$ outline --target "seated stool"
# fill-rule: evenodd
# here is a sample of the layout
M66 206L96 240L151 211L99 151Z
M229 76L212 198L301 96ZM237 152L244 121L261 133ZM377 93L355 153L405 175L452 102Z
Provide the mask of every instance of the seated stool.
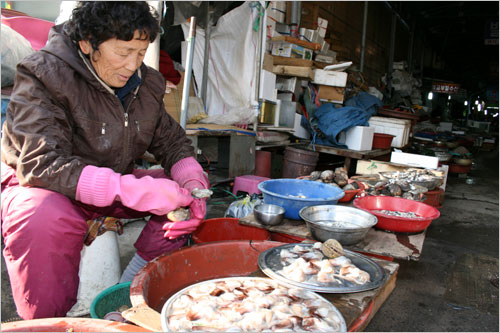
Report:
M258 188L258 184L266 180L268 180L271 178L266 177L251 175L244 175L235 177L234 182L232 194L236 195L238 191L246 192L251 195L255 193L260 195L261 191Z

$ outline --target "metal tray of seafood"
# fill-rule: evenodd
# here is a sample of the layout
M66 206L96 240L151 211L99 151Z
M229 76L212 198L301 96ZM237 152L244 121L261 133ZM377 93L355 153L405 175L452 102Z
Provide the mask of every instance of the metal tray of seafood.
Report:
M370 276L370 282L363 284L358 284L343 279L340 283L336 282L323 283L319 282L314 283L300 282L288 278L280 273L283 268L280 253L282 249L291 249L297 245L310 247L314 244L302 243L294 243L280 246L269 249L260 254L258 260L258 264L263 273L269 277L278 281L284 285L304 288L312 291L324 293L349 293L360 292L370 290L377 288L383 284L386 278L385 271L374 261L363 255L344 249L346 257L356 266L360 269L366 271Z
M217 284L221 282L227 282L232 283L237 282L241 283L241 287L235 288L241 291L245 288L245 284L254 285L254 288L259 287L259 284L263 283L276 289L278 287L290 290L288 293L304 300L310 300L314 302L320 301L319 307L316 303L315 308L321 307L328 310L328 316L332 321L334 315L336 318L335 322L337 326L335 332L347 332L347 328L345 320L341 312L332 303L322 296L309 290L292 286L286 286L273 279L260 277L227 277L225 278L219 278L196 283L180 290L170 297L165 303L162 308L161 315L161 325L164 332L174 332L179 330L171 330L169 323L169 318L173 313L176 301L179 300L182 304L181 296L188 294L190 291L195 293L195 287L198 291L202 289L205 292L216 289ZM203 304L211 301L205 295L199 294ZM192 331L200 331L204 329L200 326L196 326ZM220 304L227 309L227 301ZM186 312L186 306L183 306L182 314ZM214 331L213 327L204 328ZM251 331L262 331L256 327L256 329ZM198 309L202 309L201 305L198 305ZM208 293L214 297L214 293Z

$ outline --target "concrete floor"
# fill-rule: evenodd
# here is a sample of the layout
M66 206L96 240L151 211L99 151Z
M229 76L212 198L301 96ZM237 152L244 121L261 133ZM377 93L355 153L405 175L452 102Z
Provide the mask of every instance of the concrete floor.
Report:
M421 256L418 262L414 261L396 260L400 265L395 289L367 327L365 331L427 331L468 331L499 332L499 291L498 287L499 227L499 184L498 180L499 162L498 150L491 152L479 152L475 157L475 166L468 175L476 181L474 185L465 184L465 178L451 174L448 179L445 199L440 218L434 221L428 229ZM5 321L17 317L12 300L8 278L2 256L1 303L1 320ZM122 270L133 253L132 244L143 221L127 223L125 236L119 236ZM211 200L208 211L208 218L221 217L232 198L222 195Z

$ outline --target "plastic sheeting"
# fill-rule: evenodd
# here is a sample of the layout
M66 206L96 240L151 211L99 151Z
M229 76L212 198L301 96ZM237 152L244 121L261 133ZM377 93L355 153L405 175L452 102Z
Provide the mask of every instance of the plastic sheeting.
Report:
M206 106L208 117L199 122L230 125L231 124L245 124L252 123L257 115L251 106L255 99L255 75L257 67L256 55L257 53L260 33L252 29L254 20L258 13L257 9L250 6L251 2L245 2L240 6L222 16L210 32L209 59ZM205 40L205 31L197 26L193 60L193 76L200 86L203 78L203 71ZM185 38L189 35L189 23L183 23L182 26Z

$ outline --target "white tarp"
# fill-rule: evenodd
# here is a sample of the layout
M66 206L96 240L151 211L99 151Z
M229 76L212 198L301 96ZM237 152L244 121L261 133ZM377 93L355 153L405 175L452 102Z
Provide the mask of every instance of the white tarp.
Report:
M214 123L227 125L232 124L243 124L252 123L256 116L251 106L255 101L255 76L257 63L256 58L260 32L256 32L252 29L255 16L259 14L257 8L251 8L249 1L220 17L216 26L212 27L210 38L206 106L208 117L202 120L203 123ZM203 77L203 70L205 43L205 31L197 27L192 67L194 77L200 88ZM189 33L189 23L183 23L182 27L186 40Z

